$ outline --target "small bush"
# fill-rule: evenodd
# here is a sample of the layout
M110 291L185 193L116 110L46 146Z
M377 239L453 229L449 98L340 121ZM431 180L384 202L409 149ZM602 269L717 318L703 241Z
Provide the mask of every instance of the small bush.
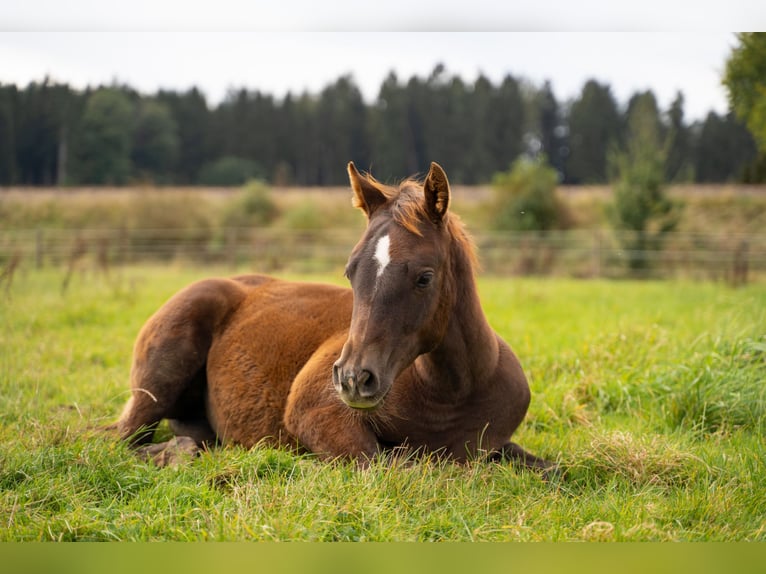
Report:
M627 264L632 271L642 271L649 268L652 261L651 252L661 251L665 235L674 230L680 221L681 204L667 196L665 178L667 158L667 151L663 146L661 131L657 119L656 104L652 98L638 100L628 119L628 140L623 150L614 150L610 158L610 168L613 173L614 200L610 208L610 216L614 227L619 233L619 239L627 253Z
M284 223L287 228L298 231L309 231L321 229L325 226L325 221L322 213L317 204L307 201L289 209L285 214L284 219Z
M227 206L223 214L223 227L256 227L268 225L278 216L278 209L269 188L263 182L256 180L251 180L242 190L235 200Z
M545 160L531 160L523 158L514 162L509 171L495 174L492 183L495 195L495 205L494 226L499 229L526 231L543 231L566 227L566 212L556 193L558 178L556 170L547 165Z

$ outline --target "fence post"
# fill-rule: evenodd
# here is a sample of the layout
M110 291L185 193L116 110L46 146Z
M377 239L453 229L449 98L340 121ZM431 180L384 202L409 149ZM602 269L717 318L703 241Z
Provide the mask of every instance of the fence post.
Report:
M594 273L595 277L600 278L602 275L602 245L601 232L595 229L593 239L593 257Z
M35 233L35 263L37 269L41 269L43 265L43 234L42 229L38 228Z
M119 266L123 266L130 262L130 241L126 227L123 225L118 229L117 250L117 263Z
M732 268L732 285L736 287L747 284L748 280L748 250L749 246L747 240L742 239L738 244L734 252L734 258Z
M229 264L232 269L236 268L237 260L237 230L234 228L229 228L226 233L226 242L228 254Z

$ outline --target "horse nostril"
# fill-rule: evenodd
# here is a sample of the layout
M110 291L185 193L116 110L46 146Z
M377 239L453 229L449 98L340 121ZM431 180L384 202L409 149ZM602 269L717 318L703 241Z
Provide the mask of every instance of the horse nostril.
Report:
M349 381L347 377L342 373L340 365L338 363L334 363L332 371L333 383L336 388L340 391L349 392L352 385L352 381Z
M332 371L333 384L337 392L342 396L353 401L375 397L379 390L379 384L376 377L368 370L355 370L348 371L343 369L340 362L333 364Z
M374 395L377 391L378 386L376 378L369 371L363 370L356 380L358 393L362 396L369 396Z

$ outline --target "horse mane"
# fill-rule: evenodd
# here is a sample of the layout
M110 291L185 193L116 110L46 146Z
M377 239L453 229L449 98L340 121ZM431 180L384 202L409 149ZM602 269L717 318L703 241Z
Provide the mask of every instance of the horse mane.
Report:
M410 178L403 180L396 186L387 185L377 181L371 174L365 174L367 181L386 198L386 204L394 220L410 232L418 236L422 236L419 226L424 223L431 221L424 205L423 181ZM444 217L444 225L458 251L463 254L471 272L475 272L479 267L477 252L473 239L467 231L460 217L449 210ZM354 207L361 208L358 198L354 197Z

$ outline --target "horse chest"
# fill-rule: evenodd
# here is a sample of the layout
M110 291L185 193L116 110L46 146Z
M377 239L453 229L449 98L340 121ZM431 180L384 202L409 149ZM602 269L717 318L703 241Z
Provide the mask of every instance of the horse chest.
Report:
M505 421L494 413L487 412L487 408L481 408L475 400L470 399L458 405L439 403L427 404L417 403L408 408L401 408L395 415L387 417L385 422L374 426L380 429L379 436L382 442L392 444L407 444L415 448L422 447L432 451L446 448L454 454L460 456L465 454L465 446L471 444L476 445L489 439L493 442L503 442L511 435L504 436Z

